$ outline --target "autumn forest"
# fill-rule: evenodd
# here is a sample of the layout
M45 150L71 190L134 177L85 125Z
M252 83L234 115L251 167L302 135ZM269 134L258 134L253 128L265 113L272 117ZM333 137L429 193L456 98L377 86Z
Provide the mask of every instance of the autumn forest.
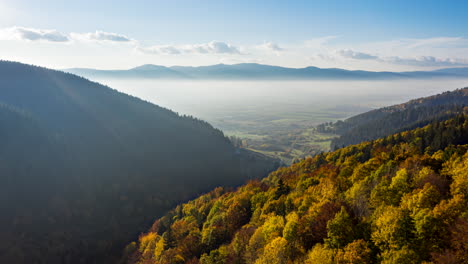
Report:
M372 141L350 146L300 161L287 168L281 168L262 180L252 181L236 190L219 188L190 202L180 205L154 223L150 230L125 248L125 258L128 263L362 263L466 263L467 228L467 204L468 138L468 115L462 114L446 121L432 123L424 127L392 135Z

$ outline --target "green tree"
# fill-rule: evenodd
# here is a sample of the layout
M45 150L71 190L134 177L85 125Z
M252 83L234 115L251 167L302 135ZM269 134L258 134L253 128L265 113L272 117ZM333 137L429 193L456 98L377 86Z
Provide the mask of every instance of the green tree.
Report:
M348 213L344 207L342 206L340 211L336 214L334 218L327 223L327 239L325 239L325 245L331 248L341 248L353 241L356 235L355 233L353 220Z
M381 263L384 264L415 264L420 263L419 258L419 256L412 250L405 246L400 249L393 249L384 251L381 255Z

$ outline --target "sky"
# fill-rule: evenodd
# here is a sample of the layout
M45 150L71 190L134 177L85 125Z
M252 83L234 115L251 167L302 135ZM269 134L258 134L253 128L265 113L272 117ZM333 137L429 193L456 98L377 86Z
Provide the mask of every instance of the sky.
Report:
M297 68L311 66L360 70L387 71L427 70L452 67L468 67L468 1L448 0L405 1L361 0L348 1L240 0L233 1L191 0L140 0L126 1L90 0L70 1L48 0L0 0L0 59L17 61L59 69L79 67L103 69L125 69L144 64L197 66L201 65L247 63L258 63Z

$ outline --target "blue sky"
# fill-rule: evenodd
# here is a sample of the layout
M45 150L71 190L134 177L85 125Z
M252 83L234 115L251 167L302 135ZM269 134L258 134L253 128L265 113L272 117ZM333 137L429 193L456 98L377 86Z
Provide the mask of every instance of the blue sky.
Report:
M287 1L201 1L106 1L54 1L0 0L0 58L15 60L57 68L72 67L126 68L145 63L168 65L204 65L218 63L255 62L293 67L316 66L354 69L405 70L468 66L468 1Z

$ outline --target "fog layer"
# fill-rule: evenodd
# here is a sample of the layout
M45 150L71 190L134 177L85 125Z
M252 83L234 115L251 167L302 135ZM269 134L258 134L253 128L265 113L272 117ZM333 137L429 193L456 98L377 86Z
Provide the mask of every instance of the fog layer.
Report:
M443 79L422 81L418 80L382 81L168 81L135 79L131 80L99 79L98 81L122 92L136 96L179 113L195 116L210 122L215 126L222 129L227 133L240 132L251 132L255 130L286 126L308 126L327 121L342 119L371 109L405 102L411 99L427 96L463 87L468 86L468 80L458 79L451 80Z

